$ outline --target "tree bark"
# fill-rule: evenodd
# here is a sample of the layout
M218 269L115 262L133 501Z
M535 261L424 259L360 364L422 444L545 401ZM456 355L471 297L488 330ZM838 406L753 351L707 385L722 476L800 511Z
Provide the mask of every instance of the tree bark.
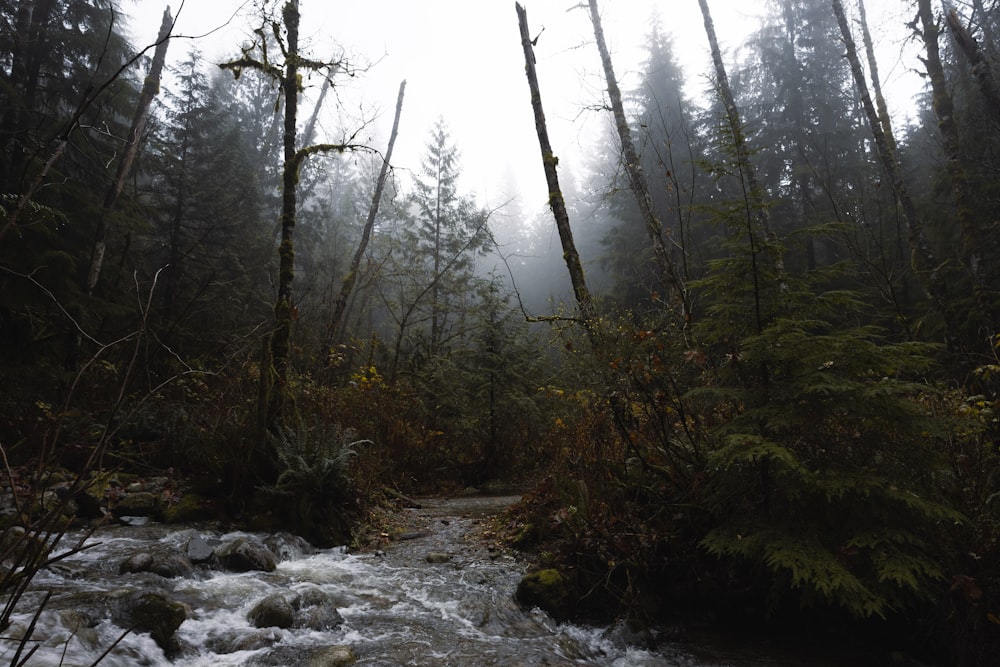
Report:
M950 347L958 341L954 334L956 323L951 315L947 293L937 262L932 252L914 203L907 189L896 154L887 138L871 98L854 42L841 0L830 0L846 47L846 54L884 173L889 181L907 226L912 266L928 297L934 310L943 316L947 341Z
M862 36L866 54L878 116L882 125L883 132L891 150L895 152L897 148L885 99L882 91L878 69L877 60L875 56L873 42L867 21L864 0L858 0L859 21L862 31Z
M278 290L274 310L275 323L270 342L270 384L268 413L265 420L266 428L271 429L284 421L288 398L288 374L290 351L291 330L295 315L292 291L294 276L294 232L296 224L297 190L300 161L296 149L296 132L299 85L298 78L299 53L298 46L300 16L298 0L288 0L283 9L283 19L286 31L286 49L284 73L281 82L284 105L282 204L280 216L281 237L278 251L279 257Z
M553 214L563 250L563 254L584 328L593 343L597 344L597 314L593 300L586 283L582 265L574 241L564 198L559 185L557 170L558 159L553 153L549 138L538 85L532 41L529 35L526 11L519 3L515 3L525 61L525 69L531 96L531 101L544 170L549 192L549 204Z
M398 94L394 120L386 151L380 171L362 235L342 284L340 292L333 305L333 309L327 332L327 339L324 349L324 356L329 363L330 354L339 334L340 323L347 306L348 301L357 279L357 274L373 230L386 181L399 126L406 82L405 80L400 83Z
M685 329L691 320L689 299L685 285L679 276L664 242L662 223L655 212L647 180L634 144L623 106L622 97L606 42L596 0L589 0L590 17L605 76L609 98L617 132L621 143L622 158L632 191L645 224L653 249L663 288L675 290L680 306Z
M86 287L87 295L92 294L101 274L107 245L108 225L108 215L115 207L138 154L141 140L146 127L152 102L159 91L161 77L173 24L169 7L164 11L154 53L149 72L142 87L129 133L125 141L124 153L118 163L114 180L105 195L98 221L95 243L92 252Z
M986 266L980 254L983 244L976 219L972 190L962 149L952 96L948 88L944 69L939 52L940 31L929 0L918 0L918 17L921 23L920 34L925 46L926 56L923 60L931 86L932 94L932 106L941 133L948 174L955 206L954 213L962 239L963 260L971 280L973 292L979 311L979 324L993 334L993 320L988 292L988 282L984 273ZM949 25L964 30L956 17L952 23L953 9L949 13ZM956 35L956 40L961 44L962 39Z

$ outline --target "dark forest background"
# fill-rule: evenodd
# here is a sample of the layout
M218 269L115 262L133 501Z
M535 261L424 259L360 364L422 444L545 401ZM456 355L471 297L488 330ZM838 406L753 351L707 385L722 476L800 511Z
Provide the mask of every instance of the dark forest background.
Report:
M611 122L584 164L561 164L562 190L594 309L580 307L548 210L532 211L516 200L492 211L459 190L461 143L443 118L429 130L420 170L378 180L386 147L361 145L352 126L335 138L317 136L315 118L330 101L305 92L304 77L334 90L352 63L316 61L297 51L295 1L262 11L260 31L226 63L210 62L187 43L131 44L118 3L83 0L0 0L0 435L8 491L40 494L53 473L75 479L74 493L103 482L108 471L175 478L179 494L231 516L278 517L318 543L350 542L374 505L395 494L437 493L495 482L531 486L522 503L506 519L510 540L569 581L577 613L596 618L609 611L646 622L671 618L824 630L897 645L943 665L989 665L1000 652L1000 454L997 438L1000 257L1000 10L993 0L909 4L926 84L913 124L893 128L880 91L862 6L822 0L773 0L759 29L694 100L664 29L651 21L641 82L622 99L638 162L623 158L624 136ZM43 501L5 518L5 526L52 530ZM636 191L635 172L643 174L656 228ZM509 138L535 155L535 136Z

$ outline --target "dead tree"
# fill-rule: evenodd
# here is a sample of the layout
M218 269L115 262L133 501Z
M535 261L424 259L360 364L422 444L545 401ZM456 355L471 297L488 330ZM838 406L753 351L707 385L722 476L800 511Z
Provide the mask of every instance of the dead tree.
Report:
M592 342L597 343L597 313L592 296L586 284L582 264L575 245L564 198L559 184L557 170L558 159L553 153L548 134L547 125L542 105L536 71L536 64L532 40L529 35L526 12L520 3L515 3L525 61L525 69L531 96L531 102L549 195L548 202L554 217L571 283L583 325Z
M94 246L92 252L86 287L87 294L92 294L101 274L107 246L109 213L115 208L139 151L141 139L148 121L151 104L160 89L160 82L170 36L174 23L168 6L164 11L153 57L148 74L144 81L128 136L126 137L124 151L118 163L114 180L105 195L99 217Z
M338 337L342 317L346 311L349 298L356 282L359 269L373 231L386 181L399 126L406 82L405 80L400 83L398 94L394 120L388 143L362 234L361 238L353 256L347 272L343 279L341 289L334 303L330 321L327 330L327 338L322 357L329 361L330 352Z

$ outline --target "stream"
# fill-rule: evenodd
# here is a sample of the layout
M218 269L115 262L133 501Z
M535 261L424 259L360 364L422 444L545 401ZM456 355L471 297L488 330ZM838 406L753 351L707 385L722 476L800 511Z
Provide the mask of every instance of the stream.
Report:
M148 633L130 633L99 663L107 667L162 666L215 667L245 665L330 666L351 653L359 666L554 666L586 665L624 667L784 667L856 664L735 647L721 648L662 642L654 651L628 646L619 630L558 623L539 610L521 610L512 596L526 566L511 554L492 548L475 534L483 520L517 500L508 496L466 496L422 501L422 508L405 510L406 533L379 552L353 554L344 549L314 550L297 538L229 533L161 525L107 527L88 538L92 547L39 572L0 648L0 664L10 664L16 642L6 639L22 633L47 591L53 592L32 635L32 646L38 645L27 666L88 666L123 634L105 602L136 590L157 590L188 606L187 616L174 635L177 647L169 658ZM197 567L185 576L166 577L146 572L119 574L123 561L148 548L184 554L193 537L203 544L219 544L239 536L265 542L280 560L273 572L236 572ZM276 593L314 602L321 621L309 627L253 627L247 616L261 600Z

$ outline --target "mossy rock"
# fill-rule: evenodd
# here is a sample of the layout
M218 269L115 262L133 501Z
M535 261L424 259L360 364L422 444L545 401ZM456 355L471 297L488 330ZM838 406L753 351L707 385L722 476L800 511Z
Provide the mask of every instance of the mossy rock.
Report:
M217 519L219 513L215 501L207 496L191 492L186 492L175 502L168 503L162 510L163 520L167 523L193 523Z
M515 595L516 600L525 607L537 607L545 611L555 618L561 620L569 618L572 614L572 599L570 583L562 573L555 569L550 568L536 571L526 574L519 583Z

